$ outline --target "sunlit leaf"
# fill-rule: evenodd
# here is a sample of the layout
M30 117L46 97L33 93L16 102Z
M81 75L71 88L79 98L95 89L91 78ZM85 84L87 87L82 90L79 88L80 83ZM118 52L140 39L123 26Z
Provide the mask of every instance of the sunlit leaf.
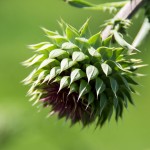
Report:
M86 73L88 80L88 82L91 80L95 79L98 75L99 73L98 69L94 66L92 65L90 65L86 67Z

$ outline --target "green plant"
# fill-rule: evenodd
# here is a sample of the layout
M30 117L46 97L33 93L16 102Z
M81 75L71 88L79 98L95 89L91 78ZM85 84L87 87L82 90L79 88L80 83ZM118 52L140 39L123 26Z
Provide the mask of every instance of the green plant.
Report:
M121 7L126 8L126 12L129 8L130 4L134 4L133 10L125 14L119 13L125 10L121 9L114 19L109 20L106 24L104 24L105 29L93 35L92 36L89 27L89 18L79 30L76 29L62 20L59 23L62 30L62 34L48 30L44 28L43 29L49 39L49 41L28 46L35 51L35 55L22 64L28 67L32 66L35 68L31 73L23 82L26 84L32 85L27 95L31 96L31 100L36 100L34 104L41 102L44 107L50 107L51 111L51 114L56 113L58 114L59 118L66 117L66 119L71 119L72 125L80 121L84 127L96 121L98 126L102 126L107 120L110 120L114 110L116 120L117 122L119 117L122 117L123 109L128 107L128 102L134 104L131 93L136 93L132 85L139 85L133 78L137 76L144 76L136 72L137 69L146 66L141 64L142 60L140 59L135 59L134 56L138 51L135 47L137 46L137 41L142 41L144 39L138 36L136 38L133 45L131 45L124 40L122 36L126 34L126 29L130 26L131 22L128 20L138 8L142 7L146 9L146 14L149 18L149 9L146 4L148 1L141 0L129 2L125 1L124 2L108 3L99 5L95 5L84 1L76 0L67 0L66 2L76 7L87 9L99 10L106 9L116 11ZM149 20L143 23L148 25L144 35L146 35L149 30Z

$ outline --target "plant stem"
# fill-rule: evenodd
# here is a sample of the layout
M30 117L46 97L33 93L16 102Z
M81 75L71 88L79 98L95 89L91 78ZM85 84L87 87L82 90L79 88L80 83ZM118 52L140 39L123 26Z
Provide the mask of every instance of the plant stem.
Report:
M116 15L114 18L115 19L129 19L137 12L139 8L141 8L146 1L147 0L133 0L131 1L130 1L123 7L121 9ZM102 34L102 38L103 40L107 38L110 34L112 27L112 25L108 25L103 31Z
M137 47L140 46L141 42L143 41L150 31L150 23L148 19L149 18L145 18L145 19L140 30L137 35L132 44L133 47Z

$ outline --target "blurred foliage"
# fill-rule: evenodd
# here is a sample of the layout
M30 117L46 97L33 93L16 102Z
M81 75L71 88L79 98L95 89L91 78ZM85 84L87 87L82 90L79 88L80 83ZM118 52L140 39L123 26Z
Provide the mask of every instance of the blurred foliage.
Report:
M78 28L88 17L91 17L91 22L90 24L92 32L95 33L99 30L99 25L104 23L104 20L111 18L113 14L110 16L106 13L83 10L77 9L69 6L60 0L51 1L49 0L31 0L22 1L16 0L0 0L0 16L1 20L0 27L0 48L1 52L0 59L0 106L0 150L15 150L34 149L38 150L42 149L47 150L77 150L96 150L100 149L109 150L124 150L128 149L137 150L150 150L150 141L149 143L150 135L150 122L149 117L150 111L149 107L150 103L149 99L150 95L149 90L150 80L150 76L140 79L139 77L139 82L143 85L137 89L142 94L139 96L135 96L136 103L136 107L131 107L125 112L124 119L117 124L113 121L100 130L99 129L95 130L93 126L86 129L82 130L80 125L77 125L72 128L69 128L69 123L65 123L65 120L57 121L56 117L46 118L46 115L49 110L42 110L38 114L38 110L35 106L33 108L25 95L27 88L22 86L20 82L30 71L25 70L20 63L31 55L33 52L27 49L26 45L39 42L46 39L42 35L40 28L42 26L52 30L57 30L58 27L57 22L61 17L66 21ZM149 48L150 46L149 39L150 41L150 35L139 48L142 52L137 57L143 59L145 64L150 64L149 58L150 54ZM132 41L142 23L144 11L140 11L140 16L134 16L139 18L136 21L133 19L135 26L130 28L128 32L130 36L129 39ZM141 69L141 73L149 74L150 72L149 66ZM91 0L91 2L98 3L100 0Z

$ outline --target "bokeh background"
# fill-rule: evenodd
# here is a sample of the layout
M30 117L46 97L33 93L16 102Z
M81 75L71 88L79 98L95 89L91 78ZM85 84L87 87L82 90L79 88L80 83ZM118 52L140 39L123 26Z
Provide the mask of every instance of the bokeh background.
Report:
M90 11L74 8L66 4L61 0L4 0L0 0L0 150L25 150L29 149L36 150L113 150L150 150L150 72L150 68L146 67L140 70L141 73L147 74L147 76L142 78L136 79L142 84L137 89L141 95L134 95L136 105L135 107L131 106L128 110L125 110L124 117L116 124L113 118L110 123L108 123L101 129L96 129L92 126L82 130L82 126L78 124L70 128L70 123L63 120L58 121L56 116L49 118L46 117L49 110L42 110L39 112L37 108L32 106L32 103L28 101L28 97L25 96L28 88L22 85L21 81L32 70L22 67L20 63L29 57L34 53L32 51L27 49L27 45L40 42L46 40L46 39L40 27L45 27L52 30L57 30L59 27L56 21L61 18L78 28L82 25L87 18L91 16L91 23L90 21L91 31L94 33L100 29L99 26L104 23L104 20L113 17L107 13L109 12L104 13L97 11ZM138 57L143 59L144 63L150 64L150 36L148 36L139 48L142 52L138 54ZM139 16L136 15L133 19L134 23L129 31L130 34L129 41L132 41L142 22L143 18L143 11L139 11ZM90 0L96 3L104 2L106 0Z

